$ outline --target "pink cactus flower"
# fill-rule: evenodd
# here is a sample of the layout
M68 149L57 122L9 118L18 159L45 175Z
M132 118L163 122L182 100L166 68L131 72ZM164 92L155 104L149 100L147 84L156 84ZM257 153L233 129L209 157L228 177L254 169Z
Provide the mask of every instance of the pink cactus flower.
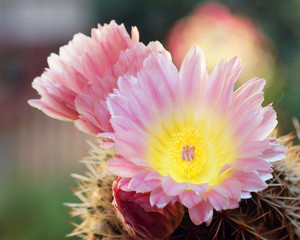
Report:
M163 208L151 207L149 199L150 193L138 193L131 191L124 191L119 186L119 182L123 180L119 179L113 183L113 194L114 198L113 202L114 208L119 218L122 222L126 231L135 239L147 240L160 239L165 239L174 232L174 231L180 224L184 214L184 209L182 205L178 203L170 203Z
M137 77L129 76L123 76L118 81L118 90L109 96L107 101L111 116L111 122L114 130L115 146L119 155L109 163L111 172L123 178L119 184L120 188L141 193L150 193L150 205L162 208L171 202L178 201L188 208L191 220L197 225L205 222L209 225L213 216L213 209L217 210L237 208L241 199L250 198L252 193L267 188L266 180L272 177L272 171L271 162L285 158L285 148L277 143L276 139L267 137L277 125L276 114L271 105L261 107L264 97L262 90L265 84L264 80L255 78L247 82L234 92L234 85L243 67L238 58L234 58L229 61L222 60L209 76L201 48L193 47L186 56L179 72L170 60L162 55L152 53L145 60L142 69L138 72Z
M137 72L142 68L144 59L152 52L160 53L171 59L170 55L159 42L151 42L146 46L141 43L136 43L133 47L121 52L117 63L107 69L101 78L95 78L94 81L87 83L82 92L77 97L75 101L76 110L80 113L79 119L75 121L75 125L82 131L88 133L97 134L104 139L108 140L104 132L109 132L113 131L110 121L110 114L107 108L106 101L108 94L113 92L113 89L118 87L117 82L119 76L128 75L136 76Z
M139 34L137 28L132 27L131 38L123 25L118 25L112 20L110 24L102 26L99 24L97 29L92 29L91 38L80 33L75 35L72 41L67 45L60 48L59 55L51 54L48 60L49 67L41 76L34 79L32 85L38 92L41 96L41 99L28 100L30 105L39 109L48 115L59 120L74 121L76 126L85 132L95 134L112 131L111 125L109 121L110 115L106 108L105 100L109 93L112 93L117 84L118 77L124 74L134 74L140 67L144 58L152 51L162 52L166 55L170 56L158 42L151 43L146 47L142 43L138 43L139 39ZM128 51L131 49L135 49L135 51Z

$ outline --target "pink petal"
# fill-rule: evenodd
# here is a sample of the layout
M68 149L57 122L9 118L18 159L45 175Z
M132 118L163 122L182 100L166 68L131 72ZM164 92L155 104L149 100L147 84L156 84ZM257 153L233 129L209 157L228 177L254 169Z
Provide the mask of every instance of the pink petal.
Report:
M163 178L158 172L152 171L150 172L146 175L144 180L146 181L155 179L160 180Z
M252 197L252 196L249 191L242 191L241 194L240 198L243 199L248 199Z
M266 82L264 79L254 78L244 84L238 89L234 92L233 101L232 105L233 103L232 109L234 109L238 108L238 106L248 98L262 91L263 88L266 83Z
M149 169L151 170L155 169L150 165L143 159L137 157L133 157L133 155L130 159L131 162L138 166L144 167ZM160 175L158 176L162 176L160 174L156 175L155 176L157 177L150 178L148 177L150 176L154 176L150 174L152 173L151 172L147 172L149 173L144 177L147 179L161 179L156 176Z
M217 191L224 196L228 196L230 199L234 199L237 201L239 201L242 188L242 184L238 179L231 177L229 177L225 179L217 186L213 186L212 188Z
M238 78L244 66L240 64L240 60L239 59L235 57L230 60L227 65L227 73L226 80L223 91L222 96L222 101L220 102L221 106L219 107L222 112L228 112L230 106L232 102L233 97L233 93L234 85Z
M268 147L264 150L261 157L267 161L272 162L273 162L284 159L285 157L285 153L287 149L287 147L274 143L270 143Z
M263 189L267 187L267 185L257 174L253 173L240 172L236 172L232 175L235 177L242 183L242 190L250 191L254 191L256 192Z
M150 202L151 206L157 206L159 208L164 208L172 199L172 197L165 194L162 188L160 187L158 187L158 188L152 191L150 195Z
M129 189L138 193L144 193L152 191L160 186L161 181L156 179L145 181L145 176L150 172L148 171L140 171L139 173L135 174L135 175L131 180L129 184Z
M235 134L238 140L240 141L236 144L240 144L238 145L241 146L249 141L253 140L254 141L259 140L261 139L256 139L251 137L261 123L263 118L260 113L256 110L250 110L252 111L248 111L245 115L240 117L237 122L231 122L233 128L235 128Z
M245 115L249 110L256 109L260 108L262 103L263 103L264 97L263 92L259 92L252 95L250 96L241 102L234 102L231 107L232 113L232 117L231 117L233 121Z
M171 59L170 55L164 48L161 43L157 42L150 42L146 47L143 43L138 43L133 46L133 47L121 52L118 62L113 66L112 72L113 76L117 79L119 76L130 75L136 77L138 72L142 69L144 60L152 53L160 53L170 59Z
M208 184L207 183L203 184L195 184L187 183L187 186L196 193L199 194L200 194L205 191L207 190L208 186Z
M67 111L69 110L63 111L57 111L54 107L54 109L50 107L42 101L37 99L31 99L33 100L29 100L28 103L29 105L38 109L42 111L47 115L53 118L64 121L71 121L74 119L76 119L76 114L72 111ZM63 107L63 105L61 105L60 108L61 110ZM53 106L54 101L51 101Z
M226 171L230 171L228 170L230 169L240 164L239 163L238 161L237 161L235 161L224 165L220 170L218 174L218 176L219 176Z
M237 170L247 172L256 172L257 170L261 170L268 171L269 173L273 172L272 167L272 165L267 161L263 159L259 158L249 158L245 159L241 159L241 160L240 164L234 169Z
M120 155L118 158L118 156L108 162L109 166L109 170L114 174L121 177L130 178L134 176L140 172L142 170L141 167L137 166L124 158L123 159Z
M139 42L139 33L137 27L132 27L131 34L133 42Z
M239 150L239 158L247 158L256 157L260 155L266 148L269 144L269 142L267 141L253 141L243 144Z
M234 209L239 207L239 201L237 201L233 199L229 199L228 208L229 209Z
M210 223L211 220L213 215L213 210L212 206L209 201L202 201L193 207L188 209L189 211L189 215L191 219L194 224L199 225L203 223L204 222Z
M132 115L128 106L128 102L127 99L119 94L111 94L108 99L107 102L108 108L112 117L114 117L120 115L129 119L133 121L136 121L136 118Z
M105 149L110 149L115 147L115 146L114 142L103 142L100 144L100 148L101 147Z
M206 196L208 200L214 208L218 211L222 210L223 209L227 209L229 204L229 198L224 196L217 191L211 189L206 192L205 195Z
M234 92L230 111L231 111L230 115L232 115L232 120L234 124L236 124L237 120L241 120L240 119L245 117L249 112L253 112L257 111L261 108L261 104L263 100L263 94L262 90L265 84L265 80L256 78L253 79L247 82Z
M163 178L161 182L161 185L165 193L170 196L174 196L178 195L183 191L186 189L187 185L186 183L179 183L174 181L170 176L167 176Z
M202 50L198 47L193 47L188 53L184 59L180 69L179 75L182 87L180 88L182 97L187 103L192 101L194 102L198 97L202 95L204 89L203 88L206 82L208 77L207 68Z
M131 179L129 178L121 178L119 182L118 183L118 187L123 190L129 192L131 191L128 186L129 186L129 183Z
M81 119L78 119L74 121L74 123L76 127L77 128L81 131L85 133L91 134L92 133L96 133L98 132L98 128L96 127L92 124L88 123L85 121Z
M129 111L131 115L135 117L135 123L142 128L147 128L144 126L150 126L153 121L154 117L157 116L156 111L156 110L153 106L153 104L149 104L149 108L144 106L145 101L151 101L151 98L148 97L146 93L141 90L138 85L142 84L142 82L138 83L136 78L130 77L126 76L128 77L123 77L119 79L118 86L120 90L121 94L126 95L127 100L129 104L128 105Z
M150 52L154 52L163 54L163 55L171 61L172 61L172 59L171 55L163 46L159 41L153 41L155 42L150 42L147 46L148 49L149 47Z
M267 171L267 170L265 171L259 170L257 171L259 176L261 180L266 181L273 178L273 175L270 173L274 171Z
M217 107L224 110L228 107L231 102L233 93L233 87L242 69L239 58L235 58L231 59L227 64L225 60L223 60L218 64L210 75L205 88L205 99L212 104L211 107L213 108ZM224 101L224 105L222 105L222 101Z
M103 133L100 133L96 136L99 137L106 141L114 141L115 139L114 133L112 132L107 132Z
M145 93L149 92L150 99L154 102L154 106L159 110L169 112L172 110L173 106L178 100L178 95L179 81L178 72L175 66L170 62L168 58L160 54L156 54L152 53L149 57L145 59L143 69L138 74L139 82L138 82L141 87L141 90Z
M272 130L273 131L277 124L276 115L276 113L270 104L262 109L261 112L263 118L260 125L259 126L255 131L252 136L256 138L255 139L261 140L266 138L267 136L271 134Z
M119 117L112 117L111 121L115 131L116 131L115 137L116 139L116 149L119 153L120 151L124 157L129 157L127 158L136 157L142 157L142 155L147 147L147 144L145 136L145 132L144 132L139 128L135 125L135 123L126 118L124 118L117 116Z
M187 190L189 189L185 190L179 195L180 202L186 207L189 208L191 208L198 204L202 199L202 194L198 194L191 190Z

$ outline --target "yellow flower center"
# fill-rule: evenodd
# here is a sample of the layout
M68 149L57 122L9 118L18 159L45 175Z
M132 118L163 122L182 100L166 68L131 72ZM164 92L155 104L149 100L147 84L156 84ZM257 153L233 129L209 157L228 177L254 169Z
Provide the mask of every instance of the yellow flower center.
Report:
M168 150L168 156L170 163L170 167L169 172L174 177L185 178L189 179L194 176L198 174L202 169L204 164L207 160L209 155L208 146L206 142L202 132L198 129L190 128L184 127L186 128L181 128L179 132L173 134L170 140Z
M219 115L214 116L202 114L195 122L187 118L185 122L166 121L161 124L154 125L151 129L151 134L148 135L148 144L149 148L145 154L146 161L158 171L163 176L171 176L175 182L188 182L194 184L200 184L207 183L210 185L218 184L229 172L229 170L220 174L221 169L226 165L238 160L238 153L235 139L233 132L225 118ZM193 116L191 113L189 116Z

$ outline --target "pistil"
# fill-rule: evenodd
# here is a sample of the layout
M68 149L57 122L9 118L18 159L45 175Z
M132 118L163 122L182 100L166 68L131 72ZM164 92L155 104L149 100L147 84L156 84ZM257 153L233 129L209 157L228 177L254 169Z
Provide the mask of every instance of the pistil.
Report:
M184 160L189 161L193 161L195 159L195 155L194 150L195 152L195 146L193 146L189 147L189 145L185 145L184 147L183 145L183 148L181 152L181 159Z

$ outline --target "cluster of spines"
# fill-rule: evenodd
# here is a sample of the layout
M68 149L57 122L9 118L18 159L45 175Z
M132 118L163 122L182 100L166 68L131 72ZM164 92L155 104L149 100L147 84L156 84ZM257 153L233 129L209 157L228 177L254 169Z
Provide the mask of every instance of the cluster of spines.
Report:
M119 238L126 235L125 231L122 228L120 223L119 223L112 206L112 184L115 178L108 170L108 166L107 161L115 156L115 153L113 149L107 149L99 148L98 145L91 144L91 149L89 152L89 156L84 158L81 162L85 165L88 171L84 175L72 174L72 177L76 179L78 186L73 192L79 199L82 203L69 203L65 204L70 208L70 215L73 217L79 217L83 221L79 224L72 222L71 224L75 226L75 230L66 236L77 236L85 240L112 239Z
M237 239L235 240L244 239L279 240L289 240L298 239L300 236L300 196L289 190L289 184L279 182L280 176L278 173L274 173L275 179L269 183L269 187L265 190L259 193L252 193L252 199L242 200L239 208L231 210L227 210L219 212L215 212L211 225L208 227L204 224L196 226L190 221L187 214L181 225L173 234L172 239L197 239L201 240L216 239Z

